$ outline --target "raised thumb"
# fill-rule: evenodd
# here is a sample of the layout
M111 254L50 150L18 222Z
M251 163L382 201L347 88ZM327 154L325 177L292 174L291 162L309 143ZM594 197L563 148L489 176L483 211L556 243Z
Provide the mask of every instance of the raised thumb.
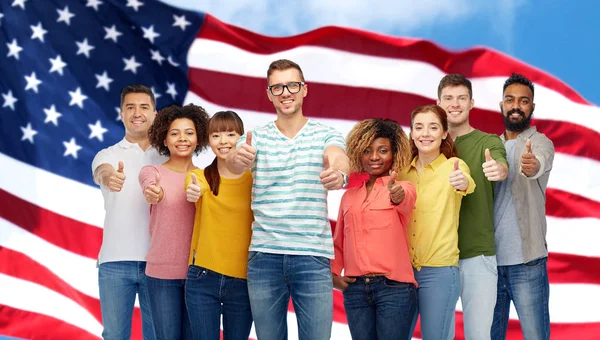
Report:
M486 147L485 152L486 163L487 162L491 161L493 160L490 154L489 148L488 150Z
M121 173L124 173L124 165L123 161L119 161L118 166L118 167L117 171Z
M454 163L454 171L459 170L459 161L457 158Z
M251 146L252 144L252 133L251 131L247 131L246 136L246 143Z
M198 184L197 181L196 175L192 173L191 176L191 182L196 185Z

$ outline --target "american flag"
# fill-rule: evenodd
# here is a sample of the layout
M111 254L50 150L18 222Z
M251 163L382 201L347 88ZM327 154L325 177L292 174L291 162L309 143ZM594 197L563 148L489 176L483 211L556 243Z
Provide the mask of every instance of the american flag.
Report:
M125 132L118 118L119 89L130 83L144 83L154 88L159 108L172 103L194 103L205 107L210 113L231 108L240 114L248 130L274 119L274 110L266 95L266 70L272 59L287 58L300 63L310 88L304 107L304 114L335 127L345 135L357 121L371 116L393 118L408 127L410 110L418 105L435 102L438 82L445 73L462 73L473 81L476 108L471 111L471 123L477 128L497 134L504 130L498 104L501 99L503 81L514 71L528 76L536 85L534 124L554 142L556 155L547 193L551 333L553 339L600 339L600 248L596 243L600 236L600 182L591 177L600 171L600 122L600 111L564 83L542 71L490 49L476 48L458 52L448 51L429 41L391 37L349 28L325 27L297 36L281 38L266 37L219 21L210 15L185 11L151 0L0 0L0 132L0 334L24 338L47 339L97 339L102 331L95 263L102 238L103 202L99 189L92 183L90 162L97 151L120 140ZM333 339L350 339L340 293L335 291ZM330 219L335 220L342 192L330 192ZM514 309L511 313L509 339L522 339ZM460 301L457 306L456 339L463 339ZM135 309L133 339L141 338L139 308ZM291 340L297 336L294 314L290 306L289 321ZM195 160L203 168L212 156L205 154Z

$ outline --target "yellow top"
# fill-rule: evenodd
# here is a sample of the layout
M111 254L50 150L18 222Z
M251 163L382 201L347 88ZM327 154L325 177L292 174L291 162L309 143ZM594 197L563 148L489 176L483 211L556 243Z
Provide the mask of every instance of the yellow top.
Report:
M467 177L469 184L466 191L455 190L450 184L449 177L454 168L456 158L447 159L442 153L434 161L424 167L422 173L418 174L416 163L418 157L414 158L411 164L399 175L399 180L407 180L413 183L417 190L417 198L408 229L409 248L412 266L418 270L423 266L434 267L457 266L459 258L458 235L459 215L462 197L473 192L476 186L470 175L470 171L465 162L459 159L459 168Z
M196 211L189 258L189 264L197 265L228 276L245 279L247 275L247 265L248 251L251 238L251 227L253 220L253 215L250 205L251 199L252 176L250 171L246 171L242 176L236 179L220 178L218 197L214 195L210 189L202 169L196 169L188 172L185 182L185 190L191 181L191 174L194 173L204 193L196 203Z

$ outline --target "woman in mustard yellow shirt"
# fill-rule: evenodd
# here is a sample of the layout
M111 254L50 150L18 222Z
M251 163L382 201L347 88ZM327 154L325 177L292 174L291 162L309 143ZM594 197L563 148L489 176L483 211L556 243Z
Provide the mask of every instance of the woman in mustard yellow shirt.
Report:
M251 331L252 317L246 282L248 250L250 244L253 215L250 207L252 178L249 170L240 175L234 175L228 169L225 162L227 155L233 151L239 138L244 132L243 122L235 112L229 111L216 112L210 119L208 127L209 145L216 156L211 165L202 170L198 169L190 171L186 177L185 186L188 201L195 202L196 210L194 227L190 252L189 266L185 286L185 299L194 339L215 340L220 339L220 320L222 314L224 338L234 340L247 340Z
M417 188L417 197L415 206L408 229L409 249L411 261L418 286L418 311L413 320L413 328L419 313L421 317L421 332L423 340L445 340L454 338L454 328L453 319L455 307L460 293L460 281L458 267L458 231L459 213L462 197L474 191L475 185L467 165L457 157L457 151L453 141L448 134L448 125L446 113L442 108L436 105L426 105L415 108L411 114L411 138L412 162L401 174L400 179L411 181Z

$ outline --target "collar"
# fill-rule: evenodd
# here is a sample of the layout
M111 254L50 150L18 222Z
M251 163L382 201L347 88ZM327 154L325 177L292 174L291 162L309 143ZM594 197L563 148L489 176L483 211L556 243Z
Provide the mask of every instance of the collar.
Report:
M534 126L530 126L530 127L520 133L517 137L523 140L528 140L526 139L530 138L537 132L537 128ZM506 141L505 137L505 133L503 133L499 136L504 143Z
M447 161L447 158L443 153L439 153L441 154L433 161L429 164L425 166L427 167L428 166L432 168L435 171L443 164ZM407 173L410 169L411 168L415 168L416 170L416 164L418 157L418 156L414 158L413 159L411 163L409 168L408 166L407 169Z

